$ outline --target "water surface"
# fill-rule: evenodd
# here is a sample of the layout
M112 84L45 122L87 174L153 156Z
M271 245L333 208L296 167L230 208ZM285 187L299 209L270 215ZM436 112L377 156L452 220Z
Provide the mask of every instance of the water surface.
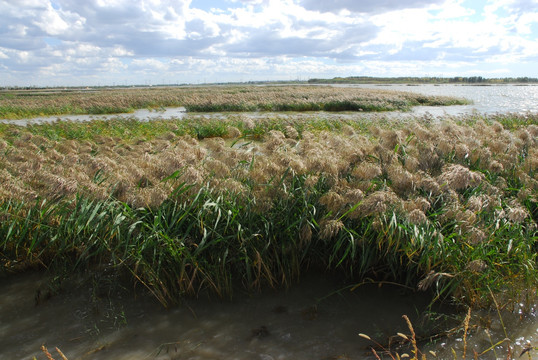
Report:
M462 115L477 112L486 114L511 112L522 114L530 112L538 113L538 85L530 85L526 86L514 85L471 86L463 85L435 85L431 84L417 85L405 85L341 84L330 86L347 87L354 87L414 92L426 95L445 96L464 98L473 101L472 105L440 106L416 106L409 112L360 113L356 112L312 112L300 113L288 112L284 113L280 112L207 113L195 113L195 115L201 115L207 118L219 118L241 114L252 118L261 117L285 117L307 115L323 116L328 117L336 116L350 118L383 116L401 118L429 115L436 117L447 115ZM76 121L91 121L97 119L104 120L116 118L133 118L144 121L174 119L183 118L189 115L183 107L172 107L158 110L139 109L132 113L101 115L71 115L53 116L16 120L0 120L0 122L22 125L33 124L63 120Z
M324 274L311 274L288 290L267 290L252 294L240 294L232 300L200 298L187 300L178 307L166 310L140 288L135 294L129 289L99 287L98 283L63 289L56 295L46 299L47 282L45 276L29 273L0 280L2 295L0 299L0 359L29 359L35 356L43 358L39 350L43 343L52 351L57 345L69 359L264 359L334 359L344 355L354 359L372 358L368 341L358 336L359 332L384 339L406 329L401 314L406 314L418 324L430 300L427 294L410 292L398 287L366 284L353 291L338 279ZM36 292L39 287L42 299L36 305Z

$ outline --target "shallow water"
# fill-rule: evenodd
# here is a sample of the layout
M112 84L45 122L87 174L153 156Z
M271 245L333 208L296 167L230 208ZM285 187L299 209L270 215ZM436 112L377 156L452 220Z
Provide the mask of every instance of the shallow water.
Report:
M374 359L369 347L375 344L357 335L363 333L386 346L389 337L401 333L410 334L402 315L408 315L414 325L418 337L425 337L434 333L426 324L429 295L422 292L413 292L391 285L365 284L353 291L338 279L325 274L310 274L288 290L268 290L253 294L238 294L234 300L211 299L203 297L186 300L183 304L167 310L142 290L124 289L111 278L98 281L66 285L49 298L46 290L51 282L42 275L29 272L0 280L0 359L44 359L39 347L44 343L57 359L54 348L58 346L69 359L246 359ZM506 336L496 313L475 313L473 317L471 333L468 343L468 355L475 349L479 354ZM504 313L503 322L511 339L514 353L519 354L528 342L535 345L538 341L538 329L534 313L523 317ZM423 348L423 352L435 351L440 359L452 358L452 348L462 357L463 343L461 332L441 339ZM498 345L495 352L489 350L481 359L506 358L507 349ZM491 341L483 328L474 325L488 322ZM36 300L37 289L41 289L39 301ZM430 318L438 316L442 312L435 312ZM409 352L409 348L402 348L400 352Z
M511 112L523 114L529 112L538 113L538 85L530 85L526 86L514 85L473 86L461 85L435 85L431 84L417 85L399 85L345 84L331 86L354 87L414 92L427 95L461 97L472 100L474 104L468 105L446 106L418 106L413 108L411 112L389 112L375 113L339 112L334 113L328 112L285 113L279 112L274 113L258 112L228 113L194 113L193 116L203 116L207 118L219 118L237 115L254 118L259 117L283 117L311 115L330 117L335 116L347 118L366 117L374 117L378 116L402 118L428 115L435 117L450 115L454 116L468 114L475 112L484 113L496 113ZM48 123L63 120L82 122L98 119L103 120L118 118L133 118L143 121L174 119L190 116L183 107L173 107L157 110L140 109L132 113L101 115L68 115L41 117L29 119L11 120L0 120L4 123L12 123L23 126L30 124Z
M311 274L289 290L271 291L237 296L233 301L202 298L189 300L176 308L165 310L153 299L140 292L136 298L131 291L119 288L109 293L91 286L71 287L36 305L36 289L47 289L45 278L37 274L24 274L0 280L2 291L0 298L0 359L28 359L34 356L44 358L39 349L43 343L52 351L57 345L69 359L329 359L344 355L354 359L370 358L369 341L359 337L358 332L385 338L405 329L404 313L418 323L420 315L426 308L430 298L424 293L410 293L393 286L364 285L352 292L338 280L327 275ZM41 290L42 298L47 291Z
M62 115L38 117L29 119L9 120L5 119L1 119L0 122L7 123L12 123L23 126L30 124L51 123L58 121L67 121L82 122L96 120L108 120L118 118L134 118L143 121L160 120L164 119L181 118L186 115L186 109L183 107L171 107L157 110L139 109L131 113L110 114L102 115Z
M422 114L427 112L436 115L444 115L442 114L455 115L468 114L473 112L488 113L498 113L511 112L523 114L529 112L535 113L538 112L538 85L496 85L486 86L454 85L450 84L442 85L427 84L421 85L384 85L358 84L356 85L341 85L343 86L401 91L420 93L425 95L458 97L472 100L474 104L468 105L449 106L443 107L422 106L413 108L413 113Z

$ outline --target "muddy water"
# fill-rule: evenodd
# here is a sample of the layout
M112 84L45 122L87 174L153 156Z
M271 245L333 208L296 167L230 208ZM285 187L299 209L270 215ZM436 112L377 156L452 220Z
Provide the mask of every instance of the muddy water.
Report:
M344 355L354 359L369 358L368 341L359 337L358 332L381 338L406 330L401 315L408 314L417 324L430 299L423 293L411 293L400 288L391 286L364 285L353 291L338 280L327 275L311 274L289 290L268 290L254 294L240 294L234 301L203 298L189 300L176 308L165 310L141 289L134 295L132 289L113 288L105 290L96 283L62 290L48 299L47 290L50 283L42 276L35 274L25 274L0 280L0 359L18 359L45 358L39 350L43 343L52 351L57 345L69 359L329 359ZM42 290L36 305L36 289Z
M411 292L396 286L365 284L352 291L350 286L333 277L323 274L309 274L299 283L286 290L267 290L253 294L238 294L234 300L210 299L206 297L187 300L177 307L165 309L142 289L124 288L112 278L89 282L59 286L42 275L31 273L0 279L0 359L45 359L39 349L44 343L55 356L54 348L58 346L69 359L264 359L374 359L369 347L374 344L357 335L363 332L386 346L389 337L399 332L410 334L401 315L407 314L415 326L418 337L424 337L436 332L431 329L432 324L447 324L438 319L433 322L427 320L449 312L438 310L433 315L427 316L429 297L426 293ZM503 324L496 313L473 313L473 324L468 343L468 354L475 350L480 353L505 337L503 328L512 341L513 352L519 354L528 343L538 344L538 327L534 313L519 317L517 313L503 313ZM443 337L422 349L428 354L431 349L442 359L452 358L452 348L461 356L463 349L462 332ZM502 344L484 354L481 359L506 358L507 350ZM51 287L54 294L49 296ZM409 351L402 347L401 352Z
M461 358L466 347L467 358L474 358L474 353L479 354L478 359L538 359L538 349L531 350L525 356L520 356L526 348L530 346L534 347L538 346L538 321L536 317L536 308L529 311L501 312L492 311L488 312L478 311L472 314L470 330L466 342L463 341L462 332L454 336L444 338L432 345L425 346L424 350L427 354L429 350L434 351L439 359L454 359L453 351Z

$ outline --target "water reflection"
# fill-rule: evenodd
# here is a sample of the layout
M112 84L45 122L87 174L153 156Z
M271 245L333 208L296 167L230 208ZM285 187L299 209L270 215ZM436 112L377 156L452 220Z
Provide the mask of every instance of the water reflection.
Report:
M0 299L0 359L42 358L38 348L45 343L51 351L56 345L71 359L247 359L329 359L344 355L354 359L369 357L368 341L359 337L358 332L384 338L406 328L401 315L406 313L418 324L430 298L423 293L411 293L396 287L371 285L364 285L351 293L339 280L326 275L312 274L288 291L265 291L259 294L241 294L233 300L192 299L173 309L165 310L151 298L139 293L136 297L129 291L119 289L102 294L94 287L80 287L75 290L70 288L36 306L34 296L40 283L46 286L44 279L37 274L24 274L0 281L3 293Z
M350 118L384 116L390 118L402 118L428 115L435 117L464 115L476 112L488 114L510 112L522 114L530 112L534 113L538 112L538 85L532 85L525 86L511 85L475 86L453 85L439 85L427 84L414 86L400 85L382 85L362 84L352 85L331 85L334 86L354 87L415 92L427 95L460 97L472 100L474 104L468 105L446 106L418 106L413 108L411 112L360 113L355 112L331 113L324 112L304 113L268 113L264 112L242 113L242 115L254 118L259 117L284 117L308 115L328 117L334 116ZM157 110L141 109L129 114L96 115L70 115L43 117L18 120L0 120L5 123L12 123L23 126L30 124L35 124L65 120L81 122L98 119L103 120L118 118L133 118L143 121L174 119L190 116L182 106L175 108L164 108ZM209 119L238 115L231 113L198 113L193 116L203 116Z
M29 273L0 279L0 359L18 359L45 358L39 349L44 343L54 355L54 347L59 347L69 359L241 359L374 359L369 347L375 344L357 335L363 332L387 347L392 335L392 350L396 349L397 332L410 333L401 315L405 314L410 317L424 352L435 351L440 359L453 358L452 349L461 357L463 350L462 332L455 332L446 337L439 337L433 344L427 345L428 337L440 329L433 330L433 324L448 330L449 325L461 326L460 322L445 323L441 314L447 311L427 313L430 296L425 293L415 293L399 287L370 284L364 285L352 292L342 281L329 275L312 273L288 290L269 290L254 294L238 294L234 300L220 300L203 297L186 300L180 306L167 310L140 289L124 288L113 278L101 278L88 283L68 284L56 288L56 294L36 303L36 290L48 291L52 282L41 274ZM511 340L512 354L519 354L529 343L535 345L538 340L538 330L534 313L521 316L516 313L503 313L502 323L496 312L477 312L473 316L467 343L467 354L481 353L506 337L505 328ZM484 354L480 359L506 358L508 343L503 343ZM409 347L399 349L409 352Z
M485 113L512 112L522 114L529 112L535 113L538 112L538 85L500 85L482 86L454 85L450 84L442 85L426 84L413 86L403 85L384 85L359 84L355 85L334 85L337 86L342 86L403 91L418 93L426 95L459 97L472 100L473 104L469 105L465 105L441 107L417 107L413 109L413 113L422 114L428 112L438 116L443 114L454 115L468 114L474 112Z
M183 107L173 107L169 108L164 108L156 110L142 109L137 110L132 113L111 114L103 115L70 115L52 116L38 117L30 119L10 120L2 119L0 122L5 123L12 123L23 126L31 124L50 123L57 121L67 121L80 122L96 120L107 120L119 118L133 118L141 121L162 120L177 118L183 118L186 114L186 109Z

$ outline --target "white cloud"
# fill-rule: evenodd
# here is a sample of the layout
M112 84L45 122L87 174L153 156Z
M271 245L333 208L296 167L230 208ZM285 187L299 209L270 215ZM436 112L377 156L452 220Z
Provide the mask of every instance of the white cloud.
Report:
M491 0L481 7L475 2L459 0L240 0L217 1L202 8L196 8L197 1L183 0L0 0L0 86L6 81L61 79L65 81L116 81L142 83L140 76L173 78L179 75L186 82L210 77L214 80L285 79L296 78L298 71L307 77L358 75L402 75L431 73L480 71L480 64L488 64L488 71L512 69L512 74L519 75L522 68L516 64L537 62L538 0Z
M41 16L34 23L45 33L51 35L58 35L68 30L70 26L67 22L63 20L59 13L53 9L51 4L49 3L46 10L42 12Z
M305 8L325 12L341 13L342 10L346 10L350 12L361 13L376 13L413 8L422 8L434 4L438 4L444 2L444 0L359 0L336 0L330 1L308 0L302 0L301 3Z
M137 70L160 71L167 70L169 66L165 63L159 60L155 59L134 59L130 67L132 69Z

